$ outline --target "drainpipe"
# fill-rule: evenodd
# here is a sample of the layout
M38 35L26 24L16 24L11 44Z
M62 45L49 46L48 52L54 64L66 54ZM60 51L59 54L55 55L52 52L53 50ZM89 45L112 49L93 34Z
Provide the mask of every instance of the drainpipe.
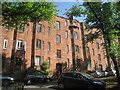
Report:
M72 23L73 19L73 16L72 16L68 19L70 20L70 24L69 28L71 36L71 40L72 52L72 61L73 65L72 63L73 67L73 71L77 70L76 69L76 65L75 62L76 64L75 60L76 62L75 55L75 49L74 36L74 26L70 26L73 25L73 21Z

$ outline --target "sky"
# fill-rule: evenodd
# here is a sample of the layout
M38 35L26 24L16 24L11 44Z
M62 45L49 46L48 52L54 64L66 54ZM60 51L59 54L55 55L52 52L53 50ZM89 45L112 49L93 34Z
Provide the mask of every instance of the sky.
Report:
M65 15L62 15L65 13L66 9L70 9L73 5L78 4L82 4L82 2L55 2L56 5L59 5L55 8L61 11L58 12L58 16L61 16L67 18ZM84 22L84 17L74 17L74 19L78 20L80 22Z

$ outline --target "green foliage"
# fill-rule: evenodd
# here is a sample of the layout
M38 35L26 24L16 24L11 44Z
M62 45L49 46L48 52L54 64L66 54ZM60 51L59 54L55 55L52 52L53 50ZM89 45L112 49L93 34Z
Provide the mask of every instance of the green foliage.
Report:
M76 5L66 11L68 12L64 13L69 17L72 15L73 16L79 16L83 15L86 16L85 19L86 24L88 24L87 27L87 29L91 29L96 28L100 31L95 32L98 34L90 33L88 34L89 38L89 42L94 40L95 39L101 37L102 35L105 40L105 47L107 52L107 56L111 56L111 54L113 54L118 58L120 55L120 46L118 42L118 40L120 36L118 33L120 33L120 27L119 29L120 23L120 2L111 2L113 3L109 2L84 2L82 7L82 5Z
M41 66L41 70L46 71L49 67L49 63L46 61L45 60Z
M73 5L72 8L68 9L65 10L67 11L63 14L70 18L71 17L75 16L75 17L79 16L80 18L81 14L84 14L85 12L81 6L82 5Z
M37 73L38 71L36 69L32 68L28 68L27 70L26 68L27 73Z
M79 11L80 9L79 13L76 13L78 11L77 7L76 9L72 10L72 8L68 11L66 15L68 16L73 15L72 18L74 15L76 16L80 16L84 14L86 16L85 19L86 24L89 24L86 26L91 26L86 29L91 29L96 28L101 32L100 35L98 33L98 36L101 36L102 35L104 39L105 43L104 41L104 46L106 50L106 56L111 58L114 64L114 68L115 66L118 82L119 86L120 84L120 78L119 73L118 64L117 60L120 59L120 2L84 2L83 4L84 8L80 8ZM96 35L95 35L91 33L90 32L89 37L92 36L89 40L93 40L96 39ZM74 13L75 12L75 13L76 14L72 14L72 12ZM77 10L75 11L73 10ZM67 15L68 14L70 15ZM76 15L77 14L79 15ZM109 62L108 63L109 65Z
M15 27L21 23L22 21L27 22L38 22L44 20L48 21L49 22L50 22L52 18L56 15L58 10L57 9L53 9L57 6L53 4L55 3L49 2L2 2L2 25L8 26Z

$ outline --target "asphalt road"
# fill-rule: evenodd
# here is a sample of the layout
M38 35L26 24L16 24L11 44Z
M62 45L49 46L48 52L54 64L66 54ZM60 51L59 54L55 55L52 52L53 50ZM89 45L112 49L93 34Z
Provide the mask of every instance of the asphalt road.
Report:
M57 90L59 88L57 87L57 83L56 82L50 82L50 83L40 83L40 84L35 84L35 85L24 85L24 89L23 90ZM16 85L14 84L7 87L2 87L2 89L1 90L22 90L22 89L18 89L20 86L16 87ZM16 88L17 88L17 89Z
M52 82L48 83L44 83L33 85L26 85L24 86L24 90L57 90L58 89L57 84L56 82Z

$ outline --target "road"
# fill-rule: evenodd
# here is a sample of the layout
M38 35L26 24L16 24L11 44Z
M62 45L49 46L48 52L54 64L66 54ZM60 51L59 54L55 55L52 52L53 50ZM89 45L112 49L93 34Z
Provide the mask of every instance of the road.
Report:
M24 90L57 90L58 89L57 84L55 81L53 82L47 83L43 83L32 85L24 85ZM17 89L15 89L21 86L16 87L16 85L14 84L12 85L11 85L7 87L2 87L2 89L0 90L19 90ZM22 89L18 89L20 90L22 90Z
M24 86L24 90L57 90L58 89L57 84L56 82L53 82L49 83L43 83L35 85L26 85Z

